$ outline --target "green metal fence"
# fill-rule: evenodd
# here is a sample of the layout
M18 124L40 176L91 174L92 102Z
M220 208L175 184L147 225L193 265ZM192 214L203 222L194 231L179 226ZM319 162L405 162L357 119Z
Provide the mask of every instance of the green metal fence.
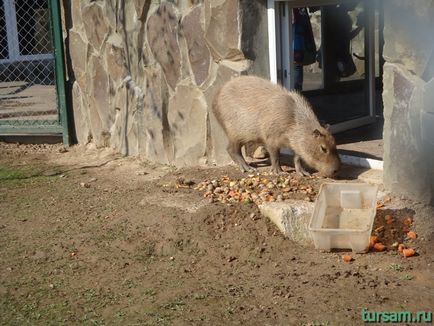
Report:
M69 138L65 94L65 79L63 57L63 44L61 30L59 0L1 0L0 11L0 135L62 135L65 144L69 144Z

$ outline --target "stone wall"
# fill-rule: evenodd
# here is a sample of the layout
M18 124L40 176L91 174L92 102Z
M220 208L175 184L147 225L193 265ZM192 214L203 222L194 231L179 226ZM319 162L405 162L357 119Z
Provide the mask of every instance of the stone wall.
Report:
M383 94L385 123L384 128L384 183L386 187L396 193L404 195L421 201L434 203L434 32L434 1L428 0L409 1L405 0L387 0L384 4L385 8L384 55L386 62L384 69L384 90Z
M85 144L91 142L100 147L111 146L124 155L141 155L147 159L158 162L179 165L193 165L207 162L223 164L230 161L225 149L226 139L211 111L211 102L217 90L228 80L234 76L249 72L268 76L266 48L266 0L174 0L170 1L132 0L63 0L63 10L65 26L65 45L74 125L78 143Z
M230 161L225 151L226 139L210 110L213 97L222 84L234 76L247 73L268 76L266 0L174 0L170 1L142 0L63 0L63 15L69 94L73 109L73 118L77 141L82 144L91 143L101 147L109 146L126 155L139 155L156 162L180 165L192 165L206 162L224 164ZM434 5L432 0L385 0L384 96L384 183L389 190L424 201L433 202L434 194L434 60Z

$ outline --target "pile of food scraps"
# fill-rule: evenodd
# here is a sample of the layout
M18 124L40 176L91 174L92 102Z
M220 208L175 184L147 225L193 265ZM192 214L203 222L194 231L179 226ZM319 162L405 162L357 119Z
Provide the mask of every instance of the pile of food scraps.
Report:
M369 250L370 252L397 251L402 256L407 258L417 255L414 244L415 239L417 239L417 234L413 229L413 218L407 213L400 211L395 211L388 209L377 209L377 213L375 218L374 227L370 237ZM346 254L341 257L344 262L349 262L354 260L350 255Z
M377 212L377 218L382 220L383 224L375 228L370 238L370 250L383 251L387 249L393 250L397 250L405 257L410 257L416 254L415 250L411 246L412 242L417 238L416 232L411 229L413 221L411 216L405 216L402 219L394 217L391 213L381 214L381 210ZM387 246L382 243L386 241L390 244Z
M203 196L209 199L210 202L233 203L237 202L261 204L263 202L281 202L291 198L303 199L307 201L314 201L318 191L314 185L310 185L308 181L316 177L303 178L294 173L278 176L268 172L261 172L263 173L249 174L246 178L236 179L232 179L227 176L224 176L218 179L209 180L205 180L199 183L194 189L204 192Z

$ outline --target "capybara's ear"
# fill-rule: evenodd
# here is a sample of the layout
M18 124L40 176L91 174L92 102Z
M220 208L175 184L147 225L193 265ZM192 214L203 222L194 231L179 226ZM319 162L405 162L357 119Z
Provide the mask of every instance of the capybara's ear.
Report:
M317 129L316 128L313 132L314 137L317 138L325 136Z

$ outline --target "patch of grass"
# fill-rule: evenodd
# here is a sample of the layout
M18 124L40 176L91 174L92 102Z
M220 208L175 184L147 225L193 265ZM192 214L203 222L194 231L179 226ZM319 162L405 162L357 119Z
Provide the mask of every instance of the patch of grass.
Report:
M194 293L193 295L193 299L198 300L203 300L207 298L208 296L208 294L204 294Z
M24 303L22 299L18 300L11 296L6 296L3 302L0 300L0 318L4 324L19 325L25 325L46 324L57 325L74 320L77 318L76 314L71 311L71 307L68 302L47 303L47 304L42 303L40 299L32 299L26 298ZM36 293L35 297L39 297L38 293Z
M404 280L411 280L415 277L409 274L406 274L404 275L399 279Z
M181 300L177 299L172 300L174 301L170 301L162 305L162 309L163 308L170 310L183 310L183 306L186 304Z
M126 316L126 312L121 310L120 310L116 312L114 316L116 317L114 318L121 319Z
M150 289L146 289L144 292L145 295L148 296L154 297L157 293L156 290L155 290L151 288Z
M60 167L38 166L32 165L14 166L10 165L0 164L0 180L6 181L10 181L28 179L32 178L45 176L46 177L50 177L55 176L61 173Z
M134 255L134 258L139 261L148 261L149 259L153 259L156 255L156 243L153 241L146 241L137 248Z
M389 269L392 270L393 270L397 272L401 272L403 271L403 267L399 264L393 263L389 265Z
M109 228L103 230L99 230L99 234L95 234L95 240L96 240L101 244L107 242L112 242L116 240L127 240L129 235L128 225L124 222L125 223L118 223Z
M29 175L28 171L25 171L8 167L3 165L0 165L0 180L13 180L24 179L29 177Z
M147 322L143 325L169 325L173 317L170 315L166 313L162 313L153 311L149 312L145 312L145 314L147 317Z

